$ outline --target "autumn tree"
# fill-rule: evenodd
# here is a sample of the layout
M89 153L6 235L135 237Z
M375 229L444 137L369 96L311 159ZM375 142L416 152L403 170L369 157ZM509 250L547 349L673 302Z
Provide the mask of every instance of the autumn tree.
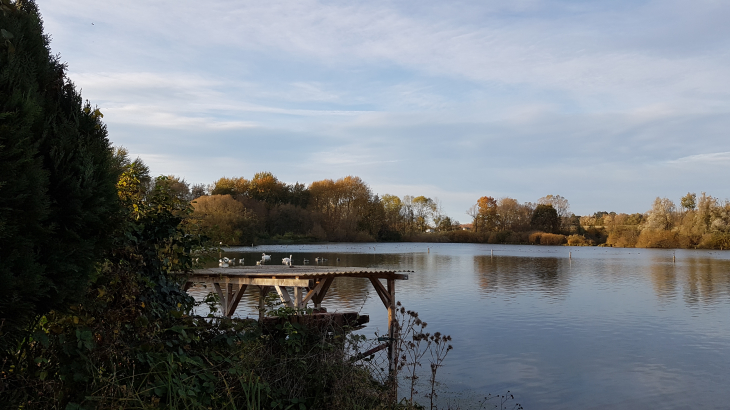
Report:
M657 197L655 200L651 210L649 211L646 223L646 228L648 229L657 231L662 230L671 230L674 225L674 221L676 209L675 203L667 198L661 198Z
M688 194L681 198L681 204L682 208L686 211L690 211L695 209L696 207L696 194L692 193L688 193Z
M362 219L369 211L369 206L373 200L373 196L367 184L360 177L348 176L335 181L328 179L313 182L309 187L310 197L309 208L323 215L324 228L332 238L354 238Z
M191 196L193 199L208 195L209 194L209 190L207 185L203 184L195 184L190 188L191 192Z
M564 218L570 216L569 211L570 206L567 199L559 195L548 195L543 197L538 200L538 204L551 205L556 211L559 218Z
M492 231L496 230L499 216L497 202L493 197L485 196L478 199L477 203L478 209L477 217L474 221L475 230L483 232Z
M403 204L401 200L398 196L386 194L379 199L384 211L384 221L390 230L398 232L404 233L402 209L403 209Z
M230 195L211 195L197 198L192 204L194 209L192 218L200 229L199 233L205 234L215 242L221 242L231 245L250 243L255 239L255 230L256 218L252 212L244 207L242 203L236 200Z
M164 180L160 180L160 182L165 184L168 191L173 193L175 197L181 200L189 202L194 198L191 192L190 185L182 178L172 175L168 175Z
M429 225L429 221L437 210L435 202L430 198L423 196L419 196L412 199L413 212L415 220L416 229L420 232L425 232Z
M244 178L240 177L231 178L223 177L214 183L210 193L212 195L232 195L232 196L245 194L249 191L250 182Z
M271 172L260 172L255 174L249 183L247 192L246 193L250 198L258 200L271 205L284 203L288 192L286 184L280 181Z

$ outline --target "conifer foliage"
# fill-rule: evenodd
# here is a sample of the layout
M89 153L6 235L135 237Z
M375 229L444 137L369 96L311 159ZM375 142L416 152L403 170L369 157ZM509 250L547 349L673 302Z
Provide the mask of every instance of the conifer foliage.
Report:
M105 239L119 207L115 186L118 172L112 161L111 147L100 111L83 102L73 83L66 77L66 66L51 54L48 37L43 34L42 20L34 1L0 0L0 321L0 347L8 347L9 335L20 333L13 330L27 325L31 319L52 309L67 305L82 294L94 266L106 246Z

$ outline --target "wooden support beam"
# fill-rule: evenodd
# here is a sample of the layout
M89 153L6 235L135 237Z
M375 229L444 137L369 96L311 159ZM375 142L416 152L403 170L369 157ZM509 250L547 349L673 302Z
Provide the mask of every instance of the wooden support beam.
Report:
M226 293L224 293L220 283L218 282L214 282L213 284L220 301L220 305L225 316L225 312L227 304L227 297ZM225 282L224 285L225 287Z
M306 305L307 302L322 291L322 287L323 288L326 281L326 279L320 279L316 286L311 286L311 283L310 285L310 289L307 293L305 297L303 299L303 303Z
M324 283L321 289L317 293L312 296L312 299L316 308L321 307L321 303L326 295L327 292L334 280L334 277L328 277L326 278L321 278L320 281L321 283L323 280Z
M390 294L379 280L379 279L370 277L370 280L382 302L387 309L389 309L391 302Z
M232 292L228 295L228 302L226 316L232 317L247 287L246 285L240 285L228 284L231 288Z
M274 286L279 296L281 301L288 307L293 308L295 307L288 292L285 287L279 286Z
M269 286L259 286L259 319L260 323L262 321L264 317L266 312L265 311L266 306L265 305L265 300L266 294L270 291L271 287Z

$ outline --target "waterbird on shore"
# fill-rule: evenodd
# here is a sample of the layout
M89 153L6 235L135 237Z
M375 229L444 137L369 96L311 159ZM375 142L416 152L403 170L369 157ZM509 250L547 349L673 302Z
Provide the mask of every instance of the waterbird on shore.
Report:
M303 263L305 264L309 263L309 259L305 259L307 258L303 259Z
M271 256L269 255L264 254L266 253L262 253L262 261L269 261L271 258Z
M222 259L219 259L219 267L229 267L228 263ZM227 259L226 257L225 259Z

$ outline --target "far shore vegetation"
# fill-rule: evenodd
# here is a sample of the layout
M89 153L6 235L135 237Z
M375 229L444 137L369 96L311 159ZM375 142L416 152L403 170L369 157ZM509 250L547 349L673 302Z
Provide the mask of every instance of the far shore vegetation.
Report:
M708 195L691 193L681 198L678 205L668 198L657 198L647 212L630 214L602 211L586 216L571 214L568 200L560 195L548 195L533 202L520 202L513 198L480 197L465 213L466 224L444 215L439 199L420 196L376 195L360 177L349 176L335 180L327 179L306 184L286 184L269 172L260 172L250 178L222 178L209 185L188 185L183 178L169 176L177 196L192 203L194 211L190 217L204 234L225 245L275 244L280 243L398 241L629 247L652 248L727 249L730 245L730 203Z

